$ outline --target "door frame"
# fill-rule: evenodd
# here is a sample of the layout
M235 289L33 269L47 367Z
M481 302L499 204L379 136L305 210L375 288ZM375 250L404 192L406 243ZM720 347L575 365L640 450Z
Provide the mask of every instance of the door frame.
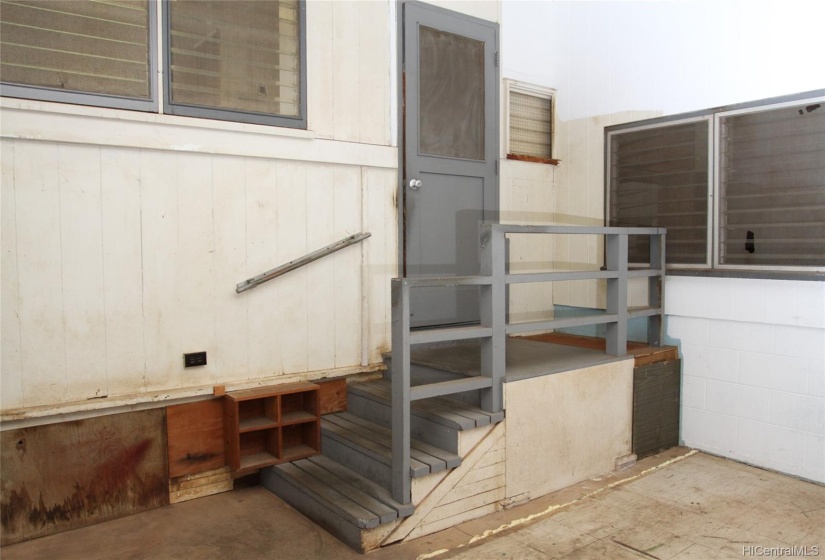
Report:
M501 39L499 23L443 8L415 0L399 0L396 5L396 29L397 57L395 63L397 72L397 121L398 173L396 196L397 218L397 250L398 260L397 273L398 277L404 277L406 265L405 232L406 190L405 186L406 164L406 148L405 143L406 129L405 82L406 75L404 46L405 6L411 5L450 17L457 17L473 23L493 28L495 32L495 85L494 90L495 94L494 105L496 114L493 122L484 124L495 127L493 135L496 139L497 147L495 153L497 174L491 198L497 203L495 209L485 209L485 216L490 212L495 218L488 221L497 221L501 205L500 188L501 128L501 74L500 53Z

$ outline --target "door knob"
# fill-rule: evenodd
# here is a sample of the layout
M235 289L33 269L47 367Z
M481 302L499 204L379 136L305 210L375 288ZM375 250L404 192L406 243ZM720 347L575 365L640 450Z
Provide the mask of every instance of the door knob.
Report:
M409 188L413 190L416 190L422 186L422 181L417 179L410 179L409 184Z

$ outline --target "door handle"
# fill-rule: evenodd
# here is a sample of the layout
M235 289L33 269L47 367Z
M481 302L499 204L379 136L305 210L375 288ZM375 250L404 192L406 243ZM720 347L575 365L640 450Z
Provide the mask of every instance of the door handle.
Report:
M410 189L413 190L418 190L422 185L422 181L418 179L410 179L408 184Z

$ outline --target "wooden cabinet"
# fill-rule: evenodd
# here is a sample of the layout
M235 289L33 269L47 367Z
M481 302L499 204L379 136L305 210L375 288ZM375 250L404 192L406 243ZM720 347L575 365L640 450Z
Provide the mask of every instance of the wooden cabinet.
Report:
M243 474L263 467L307 457L318 453L320 449L320 420L319 389L316 384L300 382L227 393L224 398L224 410L227 462L232 469Z

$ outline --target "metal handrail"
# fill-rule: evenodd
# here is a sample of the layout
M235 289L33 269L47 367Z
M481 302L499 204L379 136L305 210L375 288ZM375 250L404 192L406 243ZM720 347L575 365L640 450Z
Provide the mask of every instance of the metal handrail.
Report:
M237 284L236 287L236 292L241 293L282 275L344 248L364 240L370 237L372 233L364 232L348 236L348 237L282 265Z
M577 326L606 324L606 353L619 356L625 355L627 348L627 321L634 317L648 317L648 344L659 347L662 340L662 325L666 230L662 228L630 228L562 226L528 226L501 224L482 224L480 238L481 274L477 276L434 278L396 278L392 280L392 370L391 374L392 494L396 502L408 504L411 500L410 459L410 402L415 399L482 388L482 408L489 412L500 412L503 408L503 379L505 372L506 336L511 333ZM603 315L508 324L506 317L506 285L515 283L563 281L573 279L605 279L607 283L607 309ZM506 274L505 235L510 234L581 234L605 236L606 270L569 272ZM471 338L481 340L481 377L489 378L489 384L470 377L466 383L454 382L446 389L443 384L417 385L414 391L410 388L411 345L424 342L465 340ZM410 290L415 288L478 285L480 289L480 325L448 329L441 328L410 331ZM642 272L628 270L628 235L650 235L650 268ZM627 289L629 277L647 277L649 282L649 307L629 311L627 304Z

